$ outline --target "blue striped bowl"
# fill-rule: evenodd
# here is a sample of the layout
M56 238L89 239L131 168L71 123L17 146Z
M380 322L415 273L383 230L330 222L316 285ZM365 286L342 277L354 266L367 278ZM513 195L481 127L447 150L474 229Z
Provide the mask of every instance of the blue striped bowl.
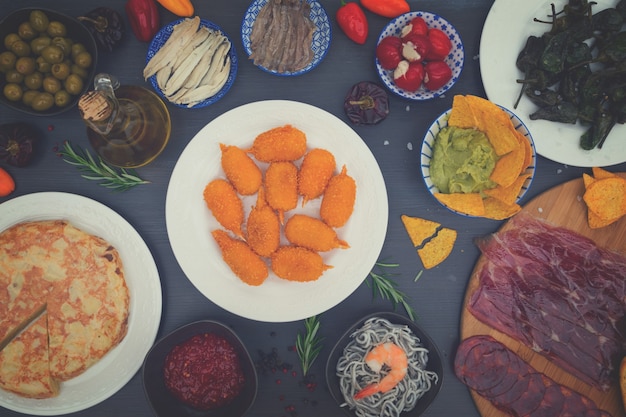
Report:
M448 125L448 119L452 109L449 109L440 115L431 125L425 135L423 141L421 148L420 160L422 176L427 189L432 194L439 192L438 188L434 184L430 176L430 164L433 153L434 142L439 131ZM534 142L529 130L523 122L512 112L504 107L500 106L509 116L517 131L523 135L530 141L532 152L532 159L531 163L525 172L531 175L524 182L516 201L518 205L529 189L534 177L537 160L537 156ZM458 214L468 217L476 217L471 215L453 210L444 205L448 209Z

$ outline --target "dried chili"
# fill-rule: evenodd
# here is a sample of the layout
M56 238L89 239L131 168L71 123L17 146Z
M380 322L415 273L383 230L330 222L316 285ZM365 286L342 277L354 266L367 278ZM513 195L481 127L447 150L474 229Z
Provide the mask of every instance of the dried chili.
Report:
M121 41L125 32L125 28L122 15L115 10L107 7L99 7L78 18L88 29L94 38L98 46L109 52L111 52Z
M386 118L389 112L389 105L387 93L381 86L375 83L366 81L362 81L354 85L349 91L344 101L344 110L349 120L355 124L377 124Z

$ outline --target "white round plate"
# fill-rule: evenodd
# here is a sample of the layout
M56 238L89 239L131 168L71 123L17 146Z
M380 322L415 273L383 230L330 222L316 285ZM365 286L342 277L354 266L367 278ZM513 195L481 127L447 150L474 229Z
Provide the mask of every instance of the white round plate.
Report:
M34 415L60 415L84 410L105 400L122 388L140 368L157 335L162 311L162 298L159 274L150 250L135 229L120 215L105 205L82 196L58 192L43 192L17 197L0 204L0 231L20 222L57 219L65 219L82 230L105 239L119 251L124 267L125 277L130 293L130 310L127 334L120 344L113 349L97 363L79 376L62 383L59 396L48 399L28 399L0 390L0 406L22 413Z
M533 22L534 18L546 19L551 12L551 4L554 3L557 11L567 4L567 0L529 0L525 1L507 0L496 0L487 17L482 33L480 45L480 67L483 84L489 100L503 106L514 110L519 117L532 132L538 154L556 162L578 167L607 166L618 164L626 161L626 148L623 144L622 136L626 133L626 126L617 124L612 130L601 149L595 149L587 151L580 148L579 139L586 129L582 126L539 120L531 120L528 116L538 108L528 100L524 96L515 110L514 105L522 87L515 81L524 77L514 64L529 35L539 36L549 29L546 24ZM597 0L597 5L592 6L594 12L614 6L615 1Z
M421 17L426 22L429 28L436 28L442 30L450 39L452 43L452 49L449 55L444 60L452 70L452 78L442 87L434 91L429 90L422 86L418 90L413 92L404 90L397 87L393 80L393 70L387 70L382 67L377 58L375 61L378 74L382 81L390 91L404 98L417 101L422 100L426 100L439 97L451 88L458 80L462 71L464 63L464 49L462 41L458 32L450 23L443 18L435 14L421 11L416 11L404 14L390 21L380 34L377 42L377 46L386 36L399 36L403 27L407 25L414 17Z
M310 18L316 27L313 37L311 46L314 53L314 57L310 64L300 70L292 72L281 72L269 69L262 66L257 67L271 74L279 76L297 76L309 72L319 64L327 54L331 41L331 24L324 8L319 1L313 0L306 0L311 6ZM255 20L260 11L269 0L254 0L248 8L244 16L242 24L241 32L243 47L249 57L252 52L250 38Z
M348 125L330 113L305 103L282 100L273 100L250 103L226 112L202 128L183 151L172 173L166 197L166 225L173 252L183 271L196 288L210 300L226 310L243 317L266 322L287 322L303 319L324 312L344 300L362 283L377 260L386 235L388 216L388 202L385 184L379 166L366 144ZM271 274L261 286L250 286L242 282L223 261L220 251L210 232L221 227L213 217L203 199L203 189L212 180L223 176L219 143L249 148L257 135L272 128L290 124L306 133L308 148L325 148L333 153L339 170L345 164L348 172L356 181L357 189L354 211L347 224L337 230L338 235L349 243L350 248L322 253L325 263L333 266L316 281L303 283L284 280ZM320 198L308 202L303 210L310 212L318 210ZM248 210L255 204L256 196L244 198L244 207ZM286 221L291 212L286 214Z
M433 195L439 191L436 185L434 184L430 175L430 164L432 157L435 139L440 130L448 126L448 119L452 109L449 109L443 113L432 123L424 137L422 144L420 158L422 177L429 192ZM536 151L533 138L525 125L517 115L504 107L500 106L509 116L516 130L528 139L531 145L532 153L532 160L525 172L530 175L525 181L517 197L516 202L519 203L528 190L534 178L536 164L537 162L536 155ZM476 217L471 215L454 210L442 204L444 207L457 214L469 217ZM442 203L435 198L440 204Z

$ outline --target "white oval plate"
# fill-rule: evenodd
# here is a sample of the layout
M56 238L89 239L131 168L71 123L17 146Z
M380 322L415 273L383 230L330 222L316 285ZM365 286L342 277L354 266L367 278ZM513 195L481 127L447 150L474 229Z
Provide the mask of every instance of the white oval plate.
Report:
M530 120L529 115L536 110L536 106L523 97L517 108L512 109L520 91L520 87L516 80L524 77L515 65L516 59L526 42L527 37L531 35L541 35L548 29L546 24L533 22L533 18L546 18L551 11L551 3L555 4L557 12L566 4L567 0L528 0L524 1L510 0L496 0L487 17L482 33L480 45L480 67L483 84L489 100L513 110L532 132L538 154L556 162L578 167L607 166L618 164L626 161L626 148L623 144L622 136L626 133L626 126L617 124L612 130L601 149L583 150L579 145L579 139L586 129L578 124L573 125L541 120ZM597 0L597 4L593 8L594 12L614 6L615 1Z
M161 283L156 265L149 249L137 231L120 215L105 205L82 196L58 192L43 192L17 197L0 204L0 231L21 222L56 219L65 219L82 230L105 239L117 249L122 259L126 280L130 293L130 310L127 334L123 340L97 363L79 376L62 383L59 396L47 399L27 399L0 389L0 406L23 413L34 415L60 415L84 410L105 400L122 388L140 368L157 335L162 311Z
M166 224L170 242L175 256L185 274L198 290L210 300L226 310L243 317L266 322L286 322L304 319L328 310L348 297L365 279L377 260L386 235L388 216L388 202L385 184L378 164L367 146L354 130L332 114L313 106L295 101L272 100L246 104L222 114L200 130L183 151L172 173L166 197ZM221 228L208 209L203 199L203 189L212 180L223 176L219 142L248 149L258 134L275 127L290 124L306 133L308 148L323 147L335 154L338 170L345 164L348 172L356 181L357 189L354 211L347 224L338 230L339 236L350 244L351 248L334 250L322 254L326 264L333 265L316 281L303 283L286 281L271 274L262 285L254 287L243 283L223 261L220 250L211 235L212 230ZM248 210L255 204L256 196L244 198L244 206ZM307 203L305 210L315 210L320 207L318 199Z

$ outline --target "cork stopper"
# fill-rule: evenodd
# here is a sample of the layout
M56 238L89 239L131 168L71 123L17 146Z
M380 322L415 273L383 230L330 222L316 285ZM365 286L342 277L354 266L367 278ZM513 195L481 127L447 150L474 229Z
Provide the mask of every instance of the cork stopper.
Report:
M105 121L110 117L113 109L112 104L107 98L103 91L93 90L81 96L78 103L78 107L83 119L95 122Z

